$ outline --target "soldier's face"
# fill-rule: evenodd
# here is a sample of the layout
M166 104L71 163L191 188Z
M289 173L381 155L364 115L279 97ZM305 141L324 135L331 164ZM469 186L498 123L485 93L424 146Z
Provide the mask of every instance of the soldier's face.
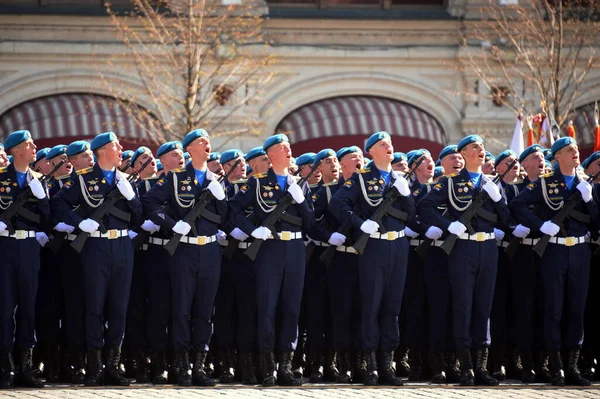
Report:
M354 152L345 155L340 161L341 169L342 167L342 172L346 174L346 175L350 175L358 170L362 169L364 165L364 158L362 154L358 152Z
M246 164L243 158L240 157L233 160L227 162L223 164L223 169L225 174L229 173L229 172L238 159L242 160L241 161L234 170L229 176L228 181L234 181L239 180L244 178L246 174Z
M268 156L266 155L262 155L253 159L248 162L252 169L254 173L258 174L267 172L271 166L271 162ZM297 166L296 165L296 170L297 170ZM294 173L292 172L290 171L290 173Z
M288 142L282 142L271 146L268 148L267 153L272 165L279 167L284 167L289 168L292 162L292 153L290 145Z
M19 144L11 149L11 153L14 157L15 160L18 160L29 164L36 161L36 148L37 148L32 139L27 139L27 140Z
M523 159L522 165L525 169L528 175L537 176L544 173L545 165L545 161L542 151L537 151L530 154Z
M70 163L66 154L62 154L62 155L55 157L51 160L50 161L51 167L52 169L62 161L65 161L55 174L55 176L62 176L67 175L71 173L73 169L73 165Z
M425 180L430 179L433 177L434 173L434 167L435 167L433 159L428 155L424 155L424 159L421 163L417 169L416 173L418 173L419 177Z
M122 150L123 148L117 139L103 146L98 152L98 158L103 160L108 166L113 167L120 167L122 162Z
M191 142L186 149L189 153L192 158L197 160L201 162L208 160L210 156L211 148L211 144L209 138L205 137L200 137Z
M167 172L175 169L179 169L183 168L185 164L183 152L181 149L175 149L161 156L160 159L166 173Z
M82 170L94 166L94 160L93 153L91 150L87 150L79 154L73 156L69 158L70 161L76 171Z
M500 162L496 168L497 174L503 174L508 168L512 162L516 160L516 157L510 156ZM505 181L512 181L516 179L520 171L520 166L517 161L512 168L510 172L509 171L505 177Z
M393 159L393 155L394 149L390 139L382 139L376 143L371 147L369 151L374 161L383 162L391 162Z
M321 172L318 167L317 169L311 176L308 181L309 184L316 184L321 180L322 176L322 172ZM309 165L304 165L300 166L300 176L304 177L308 176L313 166L313 164L307 164Z
M461 154L465 161L467 165L479 166L483 166L485 162L485 149L482 143L477 142L466 145L461 151Z
M2 149L0 149L0 169L9 165L9 161L6 152Z
M571 168L575 168L580 165L578 146L575 144L571 144L561 149L555 153L555 160L559 163L560 167Z
M403 160L402 160L398 162L397 162L392 165L392 168L394 171L406 173L409 172L410 169L409 169L407 161Z
M585 168L585 173L592 176L596 175L599 171L600 173L600 159L599 159L590 163L586 169Z
M157 166L154 157L152 153L148 151L146 151L136 159L133 167L134 171L139 172L141 168L147 161L151 159L151 161L139 175L143 178L147 178L153 176L157 171Z
M322 178L327 181L331 181L339 179L339 169L340 171L339 163L337 157L334 156L323 159L319 167L319 169L322 174Z
M207 164L208 169L213 173L221 175L223 174L223 170L219 161L217 160L213 160L215 161L209 161Z
M47 174L51 172L53 168L53 165L46 159L48 158L42 158L41 160L37 161L34 165L34 169L35 171L43 174ZM59 176L58 173L57 176Z
M482 172L489 175L494 174L495 169L494 164L492 161L489 161L485 163L484 164L482 167Z
M443 157L439 164L444 168L444 174L450 174L460 172L463 168L465 163L463 158L460 153L454 153Z

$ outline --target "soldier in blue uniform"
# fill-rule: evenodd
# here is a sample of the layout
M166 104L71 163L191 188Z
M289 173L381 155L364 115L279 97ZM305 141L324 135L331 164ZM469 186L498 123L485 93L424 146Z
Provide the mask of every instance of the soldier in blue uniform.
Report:
M40 175L32 171L29 166L36 158L36 147L28 130L12 132L7 138L4 147L13 157L13 163L0 171L0 211L6 210L23 190L30 189L33 194L32 199L25 204L24 208L40 216L40 224L18 214L10 220L0 222L0 250L4 259L0 264L0 330L0 388L11 388L15 382L15 367L13 355L14 345L20 350L16 383L21 386L40 388L44 386L42 382L34 376L32 369L32 350L36 343L35 330L35 305L38 283L38 275L40 267L40 247L36 241L36 232L41 232L50 220L50 210L45 186L37 179ZM14 234L9 231L10 227L14 228Z
M408 173L410 169L408 165L408 159L406 154L402 152L395 152L394 154L394 158L392 162L392 169L395 171L404 173Z
M127 231L133 226L141 222L141 204L132 186L124 175L117 170L121 163L121 146L114 132L107 132L98 135L93 139L90 147L97 159L97 163L91 168L78 171L78 177L66 183L63 189L53 198L52 206L57 218L72 226L77 226L80 230L90 234L81 252L81 260L83 267L85 294L85 328L88 359L85 382L86 386L95 386L103 383L109 385L129 385L129 381L119 374L120 355L125 329L127 305L129 297L133 264L133 247ZM102 203L111 190L118 190L123 198L119 199L114 206L121 212L120 218L108 212L99 222L90 218L92 214ZM103 347L107 349L106 369L102 371L102 352ZM83 215L72 210L77 204L81 207ZM99 230L101 221L108 231L104 234ZM128 213L131 217L129 222L125 216L121 213ZM108 321L108 330L104 327Z
M545 308L544 317L545 346L549 353L552 384L560 386L566 383L577 385L590 385L589 381L581 376L578 368L579 354L583 338L584 313L589 281L590 265L589 230L595 225L594 221L598 214L597 205L593 197L593 188L578 168L580 164L578 146L573 138L563 137L552 144L551 152L559 166L552 175L543 175L538 182L529 184L511 203L511 209L516 220L529 228L550 236L550 241L541 259L542 265L541 274ZM566 218L563 232L557 224L552 222L552 218L564 205L566 199L576 190L580 191L582 199L574 209L579 213L573 213ZM563 347L567 353L566 382L560 351ZM529 208L531 204L540 206L539 214L532 212ZM561 330L561 322L564 322L564 334Z
M328 241L327 232L313 233L316 226L307 186L301 187L297 184L296 179L287 173L290 165L291 151L287 136L280 133L266 140L263 149L271 159L272 167L266 174L256 174L234 197L230 202L232 222L247 235L264 241L255 260L257 275L257 290L258 349L260 353L260 366L264 378L263 385L301 385L301 381L297 380L292 373L292 359L298 336L298 323L305 268L305 252L302 237L303 228L317 239ZM288 191L296 203L287 208L285 217L276 223L276 231L272 231L261 224L275 208L278 202ZM275 333L276 310L279 305L281 312L281 327L277 337ZM251 206L256 214L256 225L247 219L244 210ZM274 349L280 350L279 372L275 375ZM271 239L277 234L279 239Z
M371 166L362 170L344 183L343 187L332 198L330 209L341 223L351 220L355 229L354 238L367 233L370 237L363 253L359 259L359 281L361 304L361 339L367 366L367 373L364 384L369 385L385 384L402 385L402 380L396 376L393 367L393 353L399 343L398 317L400 313L405 280L408 251L408 243L404 236L405 221L415 216L414 202L411 196L409 184L404 178L392 171L393 149L390 135L386 132L376 132L366 142L366 151L374 158ZM400 197L393 205L393 209L383 218L383 227L370 218L390 190L398 190ZM386 233L379 232L380 228L385 229ZM379 366L376 352L379 351Z
M217 241L218 225L225 222L227 207L223 186L207 167L211 146L208 133L203 129L197 129L188 133L184 138L181 146L191 154L191 164L187 169L175 170L159 180L143 198L144 210L153 222L160 226L165 232L172 231L183 236L173 256L169 260L169 275L171 284L172 302L171 310L172 316L171 340L175 350L178 369L178 385L187 386L194 384L202 386L211 386L215 383L207 374L204 366L212 333L212 318L214 302L218 287L221 265L221 249ZM193 207L196 199L204 189L208 189L213 197L200 217L194 221L193 226L183 220ZM193 370L190 370L189 349L196 352Z
M124 173L129 175L132 171L132 166L130 162L131 157L133 156L134 152L133 150L127 150L122 152L122 156L121 165L119 166L119 170Z
M485 153L483 141L479 135L472 135L464 138L457 144L457 149L465 160L465 168L457 174L451 174L441 179L419 203L419 215L425 223L436 225L459 237L448 260L453 303L453 327L456 346L461 366L461 385L497 385L498 381L490 375L487 369L488 348L490 344L489 321L493 297L498 257L498 253L493 229L496 224L507 225L509 221L509 211L502 198L499 187L482 174L482 167L485 162ZM478 215L471 221L475 234L467 234L465 225L458 221L459 217L481 190L485 190L490 198L484 205L483 209L496 217L497 221L491 216L484 218ZM437 207L443 204L448 207L448 216L442 216ZM471 355L471 348L475 351L475 374Z

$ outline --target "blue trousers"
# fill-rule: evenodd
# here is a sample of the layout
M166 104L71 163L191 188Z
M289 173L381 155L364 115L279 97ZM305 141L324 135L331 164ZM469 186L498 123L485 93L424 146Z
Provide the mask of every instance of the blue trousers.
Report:
M424 277L424 263L420 256L416 253L413 246L409 246L408 262L403 302L403 307L407 321L405 329L405 345L409 347L415 347L424 348L428 346L428 318L429 308Z
M169 261L169 269L172 299L172 333L171 338L176 351L193 349L199 351L208 351L213 329L212 319L214 303L218 288L221 269L221 249L218 243L214 242L203 246L181 243Z
M359 258L359 281L361 304L361 337L363 350L373 350L392 351L396 349L400 341L398 319L401 309L407 269L408 247L408 241L404 237L393 241L387 241L370 238L364 252Z
M453 326L456 349L489 347L491 341L490 334L490 316L493 300L498 258L498 252L496 240L488 240L484 242L478 242L458 239L449 257L449 272L453 303Z
M1 319L0 332L0 350L13 352L15 340L17 348L24 350L33 348L36 342L35 331L35 306L38 284L38 275L40 267L40 247L35 238L30 238L19 240L6 237L0 237L0 252L3 258L0 264L0 315Z
M321 262L319 258L326 247L316 247L313 252L311 258L306 267L305 284L305 288L307 324L307 335L310 352L316 355L322 354L324 350L332 348L332 326L329 302L329 291L326 270L326 266Z
M441 248L432 246L428 250L428 254L424 261L423 270L425 285L429 306L429 344L432 351L439 352L449 351L455 349L452 326L452 299L448 265L448 256Z
M149 244L144 256L146 260L144 265L147 269L148 295L148 299L147 303L148 311L146 319L146 334L150 348L154 351L163 351L167 349L169 338L169 328L171 321L171 287L169 271L169 267L170 257L167 251L161 246Z
M148 291L148 281L147 276L148 270L145 255L146 250L134 250L134 260L131 285L130 294L127 312L126 329L126 333L125 337L129 350L134 351L147 348L148 344L146 333L147 303Z
M81 253L85 291L85 330L88 349L100 349L105 345L109 347L120 347L125 333L126 315L130 291L133 265L133 245L128 236L112 240L101 238L89 238L86 243ZM108 325L108 330L104 331L105 321Z
M35 313L36 317L36 335L39 347L58 347L61 330L61 325L64 325L64 310L63 291L58 257L48 249L40 248L40 268L38 280L38 288Z
M517 327L515 338L515 345L518 350L533 350L536 339L536 298L538 291L538 269L540 266L540 258L529 245L521 245L517 251L512 262L513 268L511 275L511 279L514 304L514 313Z
M65 240L59 251L60 269L62 283L65 308L65 314L64 318L67 342L68 347L73 350L81 351L85 350L85 329L84 325L85 315L85 296L83 272L83 267L80 256L70 245L70 241Z

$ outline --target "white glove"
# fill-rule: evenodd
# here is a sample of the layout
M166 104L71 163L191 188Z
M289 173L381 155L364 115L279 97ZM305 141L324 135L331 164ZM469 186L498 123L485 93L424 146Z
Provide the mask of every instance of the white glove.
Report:
M47 235L43 232L37 232L35 233L36 239L40 245L41 246L43 247L48 243L49 239Z
M252 237L257 238L255 239L265 240L269 238L272 234L270 230L266 227L262 226L257 228L251 233Z
M425 234L427 238L434 240L436 240L440 238L443 234L443 230L436 226L430 226L426 232Z
M219 182L215 180L211 180L210 184L209 182L208 188L211 192L215 199L219 200L223 200L225 197L225 193L223 189L223 187Z
M152 234L159 231L160 230L160 226L155 224L155 223L150 220L145 220L141 226L142 229Z
M513 231L513 236L520 238L526 238L528 234L529 236L530 231L531 230L527 227L520 224L518 225L517 225Z
M370 235L373 234L378 231L379 227L379 224L369 219L368 219L362 223L360 227L361 230L365 233Z
M218 229L217 235L216 233L218 243L224 245L227 241L227 236L223 231L219 230Z
M328 241L329 244L334 246L338 246L343 245L346 239L346 237L342 234L335 232L333 232L330 237Z
M231 231L230 235L234 238L239 241L245 241L248 237L249 236L240 229L236 227Z
M405 226L404 233L405 231L405 235L411 238L415 238L420 234L410 229L409 227Z
M132 186L131 185L127 179L123 178L122 178L117 181L117 187L123 196L129 201L130 201L135 197L135 193Z
M31 180L28 184L34 196L40 200L45 198L46 197L46 193L41 183L38 179L35 178Z
M466 229L466 226L462 224L462 223L458 221L453 221L448 227L448 231L452 234L459 236L465 233Z
M552 222L551 221L547 221L543 223L543 224L540 228L541 232L552 237L556 235L560 231L560 227Z
M495 228L494 227L494 231L495 237L497 241L501 241L505 236L505 232L499 229Z
M186 222L179 220L172 229L175 233L180 234L183 236L185 236L189 233L191 229L191 225Z
M129 230L128 233L129 238L132 240L139 234L132 230Z
M2 233L7 229L7 225L3 222L0 222L0 233Z
M408 181L403 177L397 175L393 185L402 196L409 196L411 193Z
M295 202L299 204L301 204L305 199L304 195L300 186L296 183L291 183L293 184L290 184L287 190L292 196Z
M581 193L583 201L587 203L588 202L592 200L592 187L589 183L585 181L581 181L576 187Z
M72 233L74 230L76 228L63 222L59 222L53 229L59 232Z
M97 222L93 220L88 218L80 222L78 226L80 230L91 234L92 233L98 230L99 226Z
M494 202L499 202L502 198L502 196L499 189L497 185L492 182L493 181L487 180L484 184L482 188L487 192L489 196Z

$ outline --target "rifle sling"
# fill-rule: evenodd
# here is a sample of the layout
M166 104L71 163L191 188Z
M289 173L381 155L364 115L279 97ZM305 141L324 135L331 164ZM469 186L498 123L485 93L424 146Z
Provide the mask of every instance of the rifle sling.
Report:
M39 223L40 221L40 216L37 214L23 207L19 207L16 213L31 222L35 223Z
M297 216L292 215L286 212L284 212L281 216L280 218L281 220L293 225L298 226L302 226L302 218Z
M202 211L200 216L209 221L218 224L222 223L221 222L221 216L214 213L204 208Z
M497 215L486 210L480 207L479 209L478 207L476 214L480 217L489 222L496 223L497 221Z
M113 205L108 208L108 213L117 218L123 220L121 221L129 222L131 219L131 215L128 213L118 208Z

